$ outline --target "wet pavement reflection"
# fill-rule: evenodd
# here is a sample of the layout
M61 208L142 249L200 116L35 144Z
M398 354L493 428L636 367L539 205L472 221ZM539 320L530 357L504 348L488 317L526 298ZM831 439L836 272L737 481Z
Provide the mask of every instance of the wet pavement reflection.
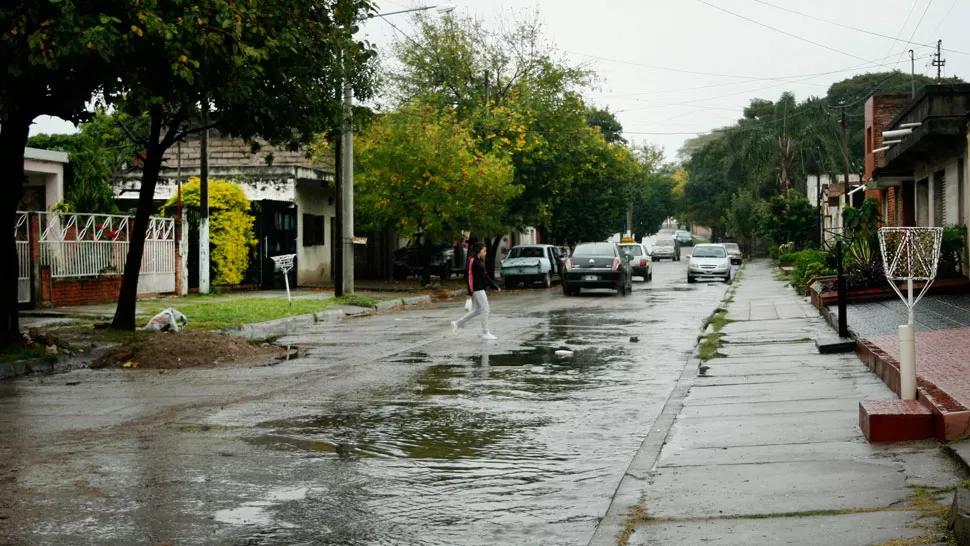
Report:
M135 543L173 541L177 544L442 544L586 544L622 476L681 373L704 319L711 313L727 289L721 284L686 285L681 263L658 264L652 284L637 283L632 297L599 294L567 299L555 288L493 298L492 308L499 341L485 344L466 332L456 338L442 333L456 305L379 316L328 326L280 341L304 347L306 356L274 367L278 374L293 372L292 381L278 388L253 395L253 386L234 400L209 407L181 409L158 423L114 428L70 443L30 444L34 457L51 451L61 463L25 464L13 492L21 509L77 498L76 476L88 475L91 496L70 502L61 515L41 516L18 528L19 539L28 544ZM346 365L348 355L365 354L376 356ZM15 388L8 398L22 396Z

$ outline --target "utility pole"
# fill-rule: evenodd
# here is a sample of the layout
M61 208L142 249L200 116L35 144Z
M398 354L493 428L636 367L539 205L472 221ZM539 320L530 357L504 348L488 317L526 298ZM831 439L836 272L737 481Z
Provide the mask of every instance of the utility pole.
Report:
M910 49L909 53L911 60L911 97L915 98L916 92L915 67L915 59L914 50Z
M847 290L843 259L843 240L845 236L844 206L840 213L842 232L837 239L836 251L837 255L837 273L838 309L839 313L838 324L839 336L844 339L849 337L847 322ZM844 104L841 109L840 123L843 134L843 153L844 157L843 194L847 197L846 206L848 202L849 182L849 162L847 128Z
M938 40L937 51L934 55L934 58L932 62L933 66L937 67L937 80L940 80L942 76L942 67L947 63L942 57L942 40Z
M204 104L202 112L202 122L205 129L201 132L200 151L200 216L199 239L199 294L206 294L210 292L209 254L210 230L208 183L208 157L209 131L207 127L208 123L208 104Z
M353 92L347 68L347 60L346 55L344 60L343 97L342 158L341 195L340 206L343 212L342 217L342 274L343 294L351 296L354 292L354 239L353 178L353 141L352 120Z
M628 206L626 218L627 228L627 236L632 238L633 234L632 230L633 228L633 217L634 203L632 199L628 201Z

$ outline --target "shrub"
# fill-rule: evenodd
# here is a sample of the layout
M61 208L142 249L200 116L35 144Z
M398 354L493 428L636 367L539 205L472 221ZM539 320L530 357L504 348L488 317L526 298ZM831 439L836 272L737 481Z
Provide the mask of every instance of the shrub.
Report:
M788 253L782 255L778 258L780 262L785 263L794 263L798 256L798 253Z
M817 250L805 250L793 254L794 258L794 266L791 276L791 283L796 290L801 294L807 293L807 284L812 278L823 276L831 275L835 273L834 269L829 265L830 256L828 252Z
M963 266L963 256L966 247L967 227L963 225L952 225L944 227L942 235L940 250L940 260L938 268L938 278L950 278L959 276L962 272Z
M257 243L253 234L254 217L249 213L250 203L241 189L236 185L224 180L209 180L209 190L211 262L214 272L213 285L232 285L241 283L249 264L249 249ZM182 186L182 205L187 214L191 225L197 225L200 212L200 182L198 178L192 178L187 185ZM162 208L163 214L170 216L175 214L177 197L173 197Z

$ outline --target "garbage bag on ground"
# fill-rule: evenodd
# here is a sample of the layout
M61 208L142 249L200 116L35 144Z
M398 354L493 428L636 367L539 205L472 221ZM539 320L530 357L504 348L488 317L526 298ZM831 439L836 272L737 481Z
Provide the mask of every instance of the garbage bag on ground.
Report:
M183 314L173 308L167 308L156 315L148 322L144 329L154 331L177 332L181 332L187 323L187 317Z

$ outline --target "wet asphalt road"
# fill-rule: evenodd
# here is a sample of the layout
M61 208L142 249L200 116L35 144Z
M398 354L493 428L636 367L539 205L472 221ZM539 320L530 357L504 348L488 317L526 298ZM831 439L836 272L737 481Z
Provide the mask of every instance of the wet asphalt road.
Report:
M460 301L316 326L279 340L301 348L301 357L271 367L181 371L165 374L141 370L90 370L0 384L0 544L247 544L441 544L587 544L637 449L662 409L693 348L702 324L727 291L723 283L686 284L685 261L657 263L652 283L636 282L633 295L623 298L601 291L566 299L559 288L515 291L491 296L493 342L479 341L477 320L453 337L447 322L463 313ZM555 355L559 348L575 352L570 358Z

